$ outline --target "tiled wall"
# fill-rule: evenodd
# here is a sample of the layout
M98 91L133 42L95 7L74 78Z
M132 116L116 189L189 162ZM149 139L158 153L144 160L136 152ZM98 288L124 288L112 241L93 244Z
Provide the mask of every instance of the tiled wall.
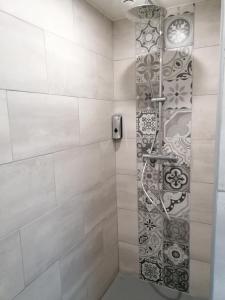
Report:
M210 262L211 239L214 172L214 152L217 100L219 76L219 58L220 0L210 1L206 0L197 4L195 11L195 19L193 61L193 78L192 137L191 198L191 247L190 251L191 259L191 294L207 298L209 294ZM133 87L135 80L135 32L134 25L125 19L114 23L114 57L115 99L114 110L122 112L125 120L124 124L125 138L117 147L116 155L117 171L117 186L119 229L119 245L120 267L121 271L134 273L138 273L137 220L137 196L135 183L136 179L135 118L135 109L136 105Z
M29 300L33 299L48 300L69 299L98 300L114 277L118 267L115 159L115 150L111 138L111 117L113 106L112 23L83 0L39 0L27 1L0 0L0 138L0 300Z

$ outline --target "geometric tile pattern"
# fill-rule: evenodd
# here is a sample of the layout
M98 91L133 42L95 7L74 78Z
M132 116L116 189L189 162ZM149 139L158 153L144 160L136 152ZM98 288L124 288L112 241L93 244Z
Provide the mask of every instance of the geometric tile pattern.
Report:
M161 210L161 199L171 219L165 218L151 202L144 192L141 184L142 172L145 161L142 154L147 154L150 150L159 127L158 121L159 117L158 105L150 100L159 95L159 19L153 18L146 24L136 23L136 80L137 102L136 127L137 141L137 170L138 204L139 251L140 278L151 282L184 292L189 292L190 238L190 176L191 154L192 75L192 38L187 34L192 34L193 23L188 25L181 16L169 18L169 34L168 38L172 44L177 38L180 42L183 36L179 36L179 30L183 31L190 39L185 41L187 46L183 47L182 43L174 50L165 50L163 57L163 93L166 98L162 108L163 112L163 152L168 154L172 152L176 154L178 161L175 165L168 162L162 163L152 160L148 161L143 179L143 183L147 194ZM158 152L158 140L157 138L152 152ZM188 15L188 21L193 20L193 15Z

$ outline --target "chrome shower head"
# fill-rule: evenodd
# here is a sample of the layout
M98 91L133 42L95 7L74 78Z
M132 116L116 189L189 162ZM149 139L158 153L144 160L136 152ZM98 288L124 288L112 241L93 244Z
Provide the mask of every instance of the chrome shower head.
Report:
M122 0L122 2L126 10L126 15L129 20L136 22L141 22L145 23L149 21L151 19L157 18L161 16L165 16L166 14L166 9L160 6L156 0Z

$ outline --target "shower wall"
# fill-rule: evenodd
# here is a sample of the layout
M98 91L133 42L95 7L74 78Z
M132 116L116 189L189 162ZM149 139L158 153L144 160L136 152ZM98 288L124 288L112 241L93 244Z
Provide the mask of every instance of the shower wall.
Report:
M102 295L117 273L118 269L117 217L116 202L115 152L111 137L111 118L113 101L112 23L83 0L39 0L27 1L0 0L0 138L0 300L23 300L27 299L54 300L84 299L98 300Z
M191 260L190 277L190 291L192 295L207 298L209 294L211 234L214 173L214 153L216 112L219 76L219 37L220 1L202 1L196 5L195 14L193 61L193 88L192 111L192 154L191 177L191 217L190 256ZM125 139L117 147L116 157L117 169L117 187L119 234L119 254L121 271L135 274L139 272L138 260L139 256L138 249L138 226L136 182L136 125L135 121L136 105L136 92L133 86L135 82L135 47L135 26L128 21L122 20L114 24L114 91L115 102L113 110L124 113L124 124Z

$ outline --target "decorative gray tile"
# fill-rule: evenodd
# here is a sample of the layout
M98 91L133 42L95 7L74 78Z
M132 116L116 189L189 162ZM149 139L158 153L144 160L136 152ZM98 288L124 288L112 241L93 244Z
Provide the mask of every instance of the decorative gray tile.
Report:
M189 246L185 245L178 244L170 241L164 241L163 246L163 256L164 264L166 265L170 265L175 267L189 268Z
M176 268L172 266L164 266L163 272L164 278L164 285L170 288L175 289L182 292L188 292L189 290L189 270L181 268Z
M162 198L167 211L169 213L170 217L180 218L184 219L189 220L189 216L188 218L190 207L190 193L182 192L176 192L176 193L168 191L164 191L163 194Z
M140 277L141 279L150 281L157 284L162 285L163 281L163 267L162 263L158 260L156 259L152 259L148 258L148 259L140 257Z
M155 19L151 19L148 23L137 23L136 28L136 50L138 55L140 55L157 52L159 51L159 39L160 35L159 30L159 20L160 19L156 18Z
M178 79L169 81L167 80L164 81L164 94L166 98L166 100L163 106L163 109L190 109L192 105L192 78L187 78L186 80Z
M184 47L193 45L193 31L194 19L193 14L188 13L190 14L186 14L177 16L170 16L165 20L164 24L165 40L165 44L166 48L173 48Z
M137 156L138 162L143 162L143 154L148 154L150 149L151 149L152 145L152 144L154 141L154 135L146 135L142 136L141 134L137 132ZM155 151L157 150L158 146L158 144L156 143L153 149Z
M189 243L190 229L189 223L186 221L185 220L172 218L169 221L166 217L164 220L164 239L170 241L176 242L182 244L187 244Z
M156 110L157 108L157 104L152 102L151 99L154 97L158 97L159 95L159 82L157 81L151 81L151 85L146 83L144 84L138 84L136 85L137 99L138 103L137 101L138 110L145 109L151 109Z
M169 81L178 79L185 80L192 77L192 47L187 47L183 48L180 48L175 51L165 51L164 53L163 62L164 60L163 67L163 72L164 80L169 80Z
M183 165L184 166L168 166L164 165L163 172L163 190L173 191L188 192L190 191L190 168L187 167Z
M151 81L158 81L159 79L159 55L158 53L154 53L152 54L145 55L141 56L138 56L136 62L136 83L147 84L151 84Z
M143 110L145 111L138 112L137 115L137 133L141 135L141 136L148 135L155 135L158 129L158 117L156 113L152 111L148 110Z

